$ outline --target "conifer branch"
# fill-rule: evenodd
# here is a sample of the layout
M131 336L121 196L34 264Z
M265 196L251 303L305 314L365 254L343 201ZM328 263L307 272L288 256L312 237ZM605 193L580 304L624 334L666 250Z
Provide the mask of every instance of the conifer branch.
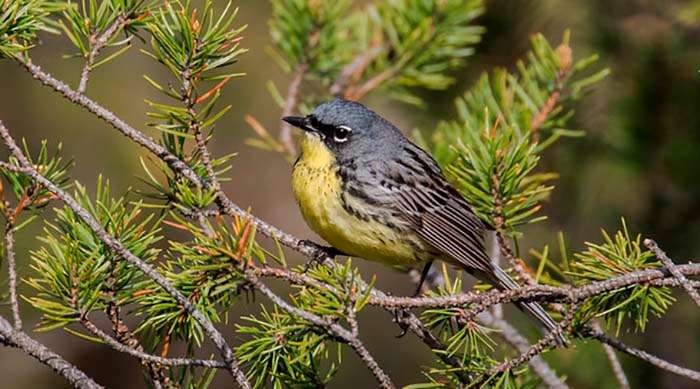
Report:
M299 97L301 83L308 69L308 65L305 63L301 63L297 67L292 76L288 89L282 113L283 117L292 115L296 109ZM280 140L286 151L291 156L296 155L296 149L294 143L294 139L292 135L292 127L288 122L283 122L280 131Z
M381 387L386 389L395 388L391 378L386 374L366 348L355 333L346 329L340 325L311 313L292 306L274 293L251 272L247 276L248 281L278 306L284 310L298 317L324 329L351 347L358 355L363 362L372 373L378 381Z
M78 93L85 94L90 72L98 55L104 47L108 44L112 37L120 31L125 25L129 23L130 15L126 13L118 15L113 24L108 27L104 32L98 35L94 35L90 37L92 47L88 54L82 71L77 90Z
M657 244L656 242L650 239L645 239L644 242L645 246L651 250L659 260L661 260L665 267L678 281L697 305L700 306L700 294L686 277L666 254Z
M486 325L491 326L498 330L501 337L518 351L523 354L527 353L531 346L527 339L514 327L510 323L505 320L497 318L488 312L484 312L479 315L479 320ZM529 365L547 387L553 389L565 389L569 387L561 380L553 369L538 355L534 355L528 362Z
M166 291L201 325L204 331L214 343L227 365L229 373L233 376L240 387L249 389L250 385L244 374L240 369L234 356L231 348L221 334L213 325L210 320L199 311L181 292L174 288L170 282L153 268L124 247L119 240L108 234L102 225L71 196L39 173L29 162L15 142L2 122L0 122L0 136L13 155L21 163L19 167L4 162L0 164L5 169L26 174L32 178L37 184L41 185L55 195L70 208L85 222L101 241L120 257L139 269Z
M620 389L630 389L630 385L626 375L620 361L613 348L609 344L605 343L600 343L610 363L611 367L620 387ZM602 333L602 329L599 323L595 322L590 326L596 331Z
M5 258L6 258L8 265L10 303L13 317L13 328L19 331L22 327L22 321L20 313L19 303L17 293L17 267L15 257L15 252L14 245L15 241L14 234L14 227L8 217L6 224L5 222L4 241Z
M14 329L10 323L0 315L0 341L2 344L20 349L25 353L33 357L43 364L47 365L63 377L72 385L77 388L92 389L99 389L103 387L90 378L82 371L42 344L30 337L24 332Z
M683 367L677 365L643 351L627 345L619 340L610 337L601 332L587 326L582 332L582 335L599 341L627 354L634 356L651 364L659 368L684 377L700 382L700 371L697 371Z
M141 360L150 362L165 366L198 366L210 368L226 369L227 365L223 362L213 360L182 358L167 358L146 353L141 349L131 347L120 342L99 328L84 315L79 322L93 335L100 339L115 350L119 352L131 355Z

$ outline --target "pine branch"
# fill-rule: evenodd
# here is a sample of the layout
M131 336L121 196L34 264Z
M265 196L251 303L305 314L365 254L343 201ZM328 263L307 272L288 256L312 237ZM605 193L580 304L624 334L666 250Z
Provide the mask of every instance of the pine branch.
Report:
M696 289L667 255L657 244L656 242L650 239L645 239L644 242L645 246L651 250L659 260L661 260L666 268L678 281L697 305L700 306L700 294Z
M70 384L77 388L92 389L99 389L103 387L90 378L82 371L68 362L59 355L55 353L42 344L28 336L26 333L14 329L10 323L0 315L0 342L6 345L20 349L25 353L33 357L43 364L50 367L60 375L64 377Z
M77 90L78 93L83 94L86 92L87 84L89 79L89 75L95 60L103 48L108 44L112 37L118 33L125 25L129 23L130 14L120 14L109 28L106 29L103 33L96 37L92 43L92 47L87 57L82 71Z
M75 199L39 173L28 161L14 141L4 124L0 121L0 135L14 157L18 159L21 165L20 167L4 163L0 164L4 169L23 173L28 175L37 183L53 193L70 208L84 221L103 243L109 247L114 253L142 271L147 276L153 280L166 291L199 323L218 349L224 360L227 364L229 373L235 378L239 386L246 388L250 386L244 374L240 369L234 357L232 350L221 334L213 325L209 319L205 316L179 291L172 286L169 281L149 265L126 249L119 240L108 234L104 228L92 215L79 205Z
M248 281L253 285L272 301L282 309L311 323L324 329L350 346L356 352L363 362L376 378L382 388L395 388L395 386L390 378L381 368L360 340L356 334L331 321L297 308L288 303L275 294L251 272L247 276Z
M630 389L629 382L625 373L623 369L619 359L615 353L615 351L610 345L606 343L602 343L602 346L611 366L616 379L618 382L620 389ZM599 323L595 322L590 326L596 331L602 333L602 329Z
M283 117L292 115L296 108L298 101L301 83L308 69L308 65L304 63L299 64L294 72L288 88L284 106L282 113ZM294 143L294 139L292 136L292 127L288 122L283 122L280 132L280 140L286 151L291 156L296 156L296 149Z
M17 293L17 270L14 245L15 241L14 234L14 228L8 216L7 222L5 223L4 240L5 257L8 263L10 301L12 312L14 329L18 331L22 329L22 321L20 313L19 303Z
M92 334L100 339L115 350L135 357L143 361L146 361L166 366L198 366L210 368L224 369L228 368L226 363L214 360L193 359L187 358L167 358L146 353L142 350L131 347L122 343L103 331L85 316L83 316L80 321L83 326Z
M530 347L528 340L514 327L509 323L503 319L499 319L487 312L483 312L479 317L482 323L495 328L500 331L499 334L518 351L523 354L527 353ZM530 366L548 388L555 389L564 389L569 387L557 376L555 371L538 355L534 355L528 362Z
M582 335L599 341L600 342L608 345L620 351L636 357L649 363L659 368L684 377L700 382L700 372L679 366L641 350L631 347L616 339L609 337L603 333L587 326L582 332Z

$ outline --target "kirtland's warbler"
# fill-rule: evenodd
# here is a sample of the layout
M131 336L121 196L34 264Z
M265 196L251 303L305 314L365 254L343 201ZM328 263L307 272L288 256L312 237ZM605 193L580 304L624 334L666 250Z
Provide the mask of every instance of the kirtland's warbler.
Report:
M303 216L311 229L342 253L387 264L413 266L439 259L462 268L479 279L505 290L519 287L504 271L491 261L485 249L484 236L488 228L473 212L468 203L446 179L435 160L423 150L411 142L391 123L359 103L340 99L335 99L320 105L307 117L284 117L283 120L305 131L300 155L294 166L292 178L293 191ZM537 302L518 303L521 309L533 315L549 331L556 330L556 324ZM566 343L559 335L558 342Z

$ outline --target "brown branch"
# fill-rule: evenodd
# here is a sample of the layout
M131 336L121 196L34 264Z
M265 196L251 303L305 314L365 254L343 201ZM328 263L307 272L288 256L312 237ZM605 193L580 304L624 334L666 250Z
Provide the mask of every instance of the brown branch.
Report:
M90 39L92 46L90 51L86 59L81 75L78 87L76 92L83 94L86 90L90 72L96 58L100 52L108 43L111 38L122 28L129 23L130 16L126 14L120 14L116 19L103 33L98 36L92 35Z
M288 88L285 102L282 113L282 117L292 115L296 109L301 83L308 69L308 64L304 63L300 63L294 72ZM279 136L281 143L289 155L294 156L296 153L294 142L292 135L292 126L284 121L281 127Z
M79 218L84 221L98 238L117 255L139 269L173 297L183 308L190 315L201 325L203 330L216 346L228 366L228 370L242 388L251 388L244 374L240 369L231 349L224 338L207 317L198 310L193 304L162 275L152 267L123 246L119 240L109 234L100 223L71 196L39 173L29 162L10 135L4 124L0 120L0 136L21 165L21 168L4 162L0 164L3 168L25 174L54 194L65 204L74 211Z
M378 87L387 80L396 75L399 69L395 67L391 67L374 76L365 82L361 85L356 87L355 86L347 88L343 97L349 100L359 100L372 90Z
M5 245L5 254L8 264L9 290L11 307L13 319L13 325L14 329L19 331L22 327L22 320L20 314L19 303L17 293L17 270L14 246L15 241L14 236L14 227L9 219L8 220L5 225L4 239Z
M80 321L83 326L92 334L100 339L115 350L135 357L143 361L147 361L166 366L200 366L210 368L227 368L227 365L223 362L212 360L193 359L183 358L167 358L146 353L142 350L127 346L103 331L86 317L86 316L82 316Z
M15 329L12 326L6 319L0 316L0 342L6 345L20 349L25 353L33 357L43 364L47 365L64 378L72 385L77 388L94 389L104 388L90 378L82 371L42 344L33 339L23 332Z
M616 339L609 337L603 333L592 328L588 327L583 331L582 335L597 340L614 348L620 351L636 357L645 361L661 369L683 376L692 380L700 382L700 372L679 366L643 351L627 345Z
M528 341L518 330L505 320L497 318L488 312L484 312L479 316L479 320L484 324L496 328L501 336L520 353L526 353L530 349L530 345ZM555 371L538 355L533 355L528 362L534 373L538 375L542 381L548 388L557 389L564 389L569 387L557 376ZM556 338L556 334L551 336Z
M696 304L700 307L700 293L694 288L690 282L666 254L657 244L656 242L650 239L645 239L644 242L645 246L651 250L659 260L661 260L664 265L668 270L679 282Z
M630 385L626 375L623 369L619 359L615 353L615 350L609 344L605 343L601 343L604 351L609 361L614 374L619 385L620 389L630 389ZM602 329L599 323L595 322L590 326L594 329L602 334Z
M563 81L571 74L572 68L572 52L570 47L566 44L562 44L555 49L559 63L559 70L556 77L554 87L550 95L534 117L530 124L530 131L533 142L539 142L540 136L540 130L542 126L559 101L563 92Z
M330 320L322 318L310 312L302 310L291 305L278 296L257 278L253 272L248 272L246 275L247 280L278 306L291 314L322 328L329 333L341 340L352 348L375 377L382 388L396 388L391 379L378 364L355 333Z
M536 343L525 350L516 358L508 360L493 368L483 377L481 382L483 382L491 377L510 371L531 360L545 351L552 346L556 346L556 338L568 330L572 322L574 313L576 312L577 308L575 303L569 310L565 318L558 324L556 329L548 333Z
M357 82L361 77L367 67L381 53L384 48L383 45L375 44L366 51L360 54L353 60L345 66L339 75L329 89L330 93L335 96L344 96L347 87Z

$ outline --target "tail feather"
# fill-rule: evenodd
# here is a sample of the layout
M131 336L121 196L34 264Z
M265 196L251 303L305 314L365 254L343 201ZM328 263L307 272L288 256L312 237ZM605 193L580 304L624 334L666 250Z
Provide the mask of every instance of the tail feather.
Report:
M517 302L516 305L518 308L536 318L541 325L546 331L551 332L557 331L558 325L542 307L542 306L535 302ZM493 272L490 277L500 289L510 290L520 287L510 276L497 266L493 266ZM567 344L566 340L560 332L555 339L558 345L563 346Z

